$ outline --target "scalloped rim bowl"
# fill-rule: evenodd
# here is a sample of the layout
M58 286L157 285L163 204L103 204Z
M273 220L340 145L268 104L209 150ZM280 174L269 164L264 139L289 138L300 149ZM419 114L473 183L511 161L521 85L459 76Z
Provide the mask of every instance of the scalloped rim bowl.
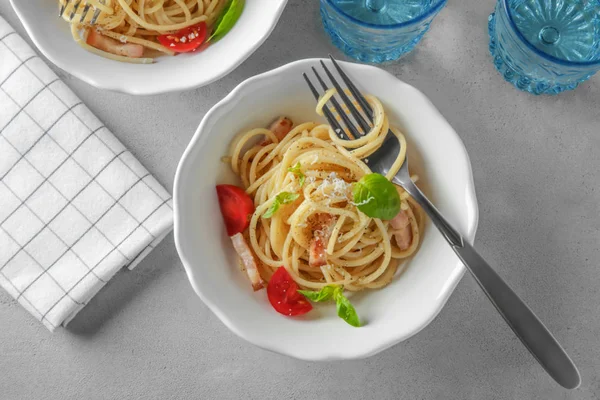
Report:
M181 54L174 57L165 56L157 58L155 63L147 65L124 63L104 58L91 53L77 45L70 34L69 25L62 19L58 17L58 4L56 0L45 1L37 0L11 0L12 5L30 37L39 50L54 64L68 73L95 87L136 95L150 95L185 90L204 86L225 76L231 72L252 54L267 38L274 28L288 0L259 0L247 1L243 13L233 28L223 39L199 53Z
M264 291L253 292L245 274L239 270L234 251L224 229L215 192L216 183L236 183L236 178L220 158L228 152L229 143L237 133L255 127L265 126L278 115L288 115L297 123L319 119L314 111L315 103L302 77L302 73L319 64L317 58L294 62L244 81L206 114L182 157L176 173L174 188L175 242L192 287L208 307L237 335L262 348L301 359L320 361L364 358L375 354L418 333L438 314L464 273L464 268L443 238L427 218L420 250L384 289L350 294L364 327L354 328L337 318L334 304L319 304L311 312L300 318L288 318L273 311ZM419 174L421 186L441 212L472 242L476 231L478 212L470 163L464 146L457 134L422 93L386 72L373 66L343 63L347 72L365 91L378 96L384 104L392 122L403 129L407 136L411 171Z

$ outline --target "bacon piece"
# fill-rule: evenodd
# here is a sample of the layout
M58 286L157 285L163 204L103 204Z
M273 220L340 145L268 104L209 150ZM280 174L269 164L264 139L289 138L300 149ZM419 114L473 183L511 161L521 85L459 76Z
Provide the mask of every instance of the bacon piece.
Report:
M395 230L399 230L404 228L410 224L410 222L408 214L406 211L400 210L400 211L391 221L390 219L390 224L393 228Z
M332 228L335 222L335 218L331 214L323 213L319 213L316 217L316 224L313 233L313 237L310 242L309 253L309 265L313 267L319 267L327 264L326 244L330 237Z
M395 231L394 236L396 242L398 246L401 250L405 250L409 248L411 244L412 240L412 233L409 216L406 211L401 210L391 221L390 219L390 224Z
M242 233L238 233L230 237L232 242L235 249L242 261L246 270L246 272L252 284L254 291L261 290L264 286L264 282L260 276L254 256L251 251Z
M325 242L323 238L319 236L315 236L310 242L309 257L309 265L312 267L319 267L327 264L327 255L325 249Z
M88 31L87 44L99 49L113 54L127 57L138 58L142 57L144 51L144 47L138 44L126 43L124 44L103 35L93 28Z
M276 136L279 141L280 141L291 131L293 124L292 120L286 117L280 117L272 123L268 129ZM261 143L262 146L269 144L270 140L266 137Z
M285 117L281 117L274 121L269 128L275 135L279 139L277 140L281 140L292 130L293 122L289 118Z

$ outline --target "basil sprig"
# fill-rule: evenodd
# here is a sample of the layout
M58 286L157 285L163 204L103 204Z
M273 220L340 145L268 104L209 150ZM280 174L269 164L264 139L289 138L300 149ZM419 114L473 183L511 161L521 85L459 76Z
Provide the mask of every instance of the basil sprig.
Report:
M318 291L300 290L297 291L313 302L323 302L332 299L336 302L337 315L352 326L357 327L361 326L359 318L355 309L347 298L343 295L343 286L335 285L328 285Z
M329 300L334 296L335 289L340 286L334 285L328 285L318 291L304 290L298 290L299 294L300 293L310 300L314 302L321 302Z
M300 195L296 193L284 192L280 192L275 198L273 202L266 212L261 216L264 218L271 218L274 214L279 208L281 204L288 204L296 200Z
M400 198L394 185L383 175L376 173L372 173L362 177L353 187L353 202L361 212L372 218L378 218L384 220L389 220L394 218L400 210Z
M245 0L229 0L215 24L215 27L212 34L207 41L211 42L215 42L219 40L229 32L233 27L238 20L244 8Z
M302 187L305 181L305 176L301 169L301 165L299 161L297 164L292 167L288 168L288 172L290 172L296 176L298 178L299 182L299 186Z

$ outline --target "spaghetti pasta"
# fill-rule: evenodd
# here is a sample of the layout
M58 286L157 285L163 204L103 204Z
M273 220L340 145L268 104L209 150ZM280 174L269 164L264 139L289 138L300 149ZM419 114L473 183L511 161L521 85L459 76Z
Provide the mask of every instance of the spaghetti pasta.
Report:
M128 43L137 44L157 54L174 55L174 51L160 44L156 38L160 35L171 33L197 24L204 21L209 28L214 24L224 6L225 0L82 0L82 1L68 1L62 17L71 24L71 32L75 41L80 45L88 50L105 57L121 61L136 63L150 63L154 60L150 57L135 58L111 53L89 45L86 42L94 12L87 12L81 22L85 9L89 6L100 12L94 26L101 34L122 43ZM67 0L58 0L61 5L65 4ZM70 17L75 9L74 18Z
M374 121L369 132L359 138L344 139L331 126L309 122L297 125L281 139L268 129L254 129L239 135L232 144L229 161L233 170L240 177L246 191L254 201L255 210L251 217L246 237L258 263L259 272L265 281L269 281L276 269L283 265L297 284L304 288L319 290L328 285L343 285L345 289L355 291L382 287L390 283L401 262L414 254L419 245L423 218L420 209L409 195L400 188L401 209L409 224L411 241L402 249L392 238L399 233L391 222L369 217L359 210L352 197L352 185L371 171L365 159L381 146L390 126L382 104L376 97L366 96L374 112ZM387 176L389 180L398 171L406 157L406 140L400 131L393 127L392 131L401 143L401 150ZM310 261L313 241L324 239L323 248L326 263L315 267ZM281 193L299 194L296 199L281 206L270 218L263 218ZM334 92L327 92L318 104L317 113L321 114L321 109ZM257 138L265 138L258 144Z

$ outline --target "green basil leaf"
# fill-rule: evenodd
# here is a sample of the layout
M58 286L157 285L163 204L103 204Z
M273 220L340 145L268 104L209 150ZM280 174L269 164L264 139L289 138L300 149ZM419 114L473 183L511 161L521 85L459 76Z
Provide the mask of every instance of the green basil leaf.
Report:
M335 291L338 286L336 285L328 285L318 291L302 290L298 290L299 294L300 293L310 300L314 302L321 302L326 301L332 299Z
M343 294L343 287L337 286L334 292L334 298L336 302L337 312L338 316L348 323L350 325L356 327L361 327L360 321L355 309L347 298Z
M271 218L274 214L279 208L281 204L287 204L292 202L298 198L299 194L295 193L285 192L280 192L275 198L275 199L267 211L263 214L262 218Z
M393 219L397 215L400 210L400 198L395 187L384 175L373 173L364 176L357 182L353 185L353 201L357 208L369 217L385 220Z
M229 32L233 27L238 20L244 8L245 0L229 0L216 22L212 35L209 37L208 41L215 42L219 40Z
M298 199L299 195L298 193L282 192L277 195L277 197L281 204L287 204L291 203L297 199Z
M305 176L302 171L300 162L298 162L295 166L288 168L288 172L290 172L293 174L298 177L300 187L302 187L305 181Z
M276 198L269 208L267 210L263 215L262 217L265 218L271 218L274 214L279 208L280 204L277 198Z

